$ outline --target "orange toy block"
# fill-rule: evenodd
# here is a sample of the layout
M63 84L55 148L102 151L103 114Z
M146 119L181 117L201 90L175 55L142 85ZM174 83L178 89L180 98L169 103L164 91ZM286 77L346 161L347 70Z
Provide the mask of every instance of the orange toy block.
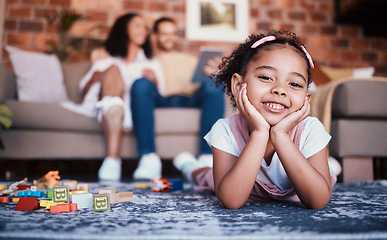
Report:
M40 208L40 206L39 201L37 197L21 197L18 202L15 209L17 211L31 211Z
M3 203L8 203L9 202L9 198L7 197L0 197L0 202Z
M50 213L57 213L66 212L70 212L70 206L67 204L58 204L60 205L51 206L50 209Z
M66 204L61 204L55 205L50 207L50 213L58 213L65 212L76 211L77 209L77 204L75 203L68 203Z

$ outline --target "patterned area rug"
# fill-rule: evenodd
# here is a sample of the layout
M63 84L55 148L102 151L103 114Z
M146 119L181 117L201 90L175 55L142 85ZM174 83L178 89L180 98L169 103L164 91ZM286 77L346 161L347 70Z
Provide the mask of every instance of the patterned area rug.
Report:
M95 212L91 209L83 209L75 212L50 214L46 209L41 209L30 212L14 211L16 203L0 203L0 238L7 239L387 239L387 180L369 182L363 182L352 184L339 184L335 185L332 199L324 210L312 210L306 209L300 204L284 202L256 203L247 203L239 210L229 210L224 208L213 194L194 192L191 185L185 185L185 190L166 193L152 193L149 188L141 189L135 189L135 183L121 183L113 185L101 183L93 185L95 193L100 188L107 188L116 189L116 192L134 191L135 196L132 202L114 204L109 211L101 212Z

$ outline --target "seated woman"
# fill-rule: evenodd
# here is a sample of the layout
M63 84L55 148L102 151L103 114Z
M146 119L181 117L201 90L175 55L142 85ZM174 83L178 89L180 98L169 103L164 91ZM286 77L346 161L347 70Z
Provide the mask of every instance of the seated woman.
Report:
M121 139L122 131L129 130L132 128L132 120L130 110L129 95L130 87L135 80L141 78L147 78L156 84L161 91L164 91L164 81L161 67L157 61L151 60L152 54L151 46L148 32L145 21L142 16L135 13L129 13L118 18L111 29L103 49L99 49L92 54L92 60L95 60L90 70L83 78L80 83L80 87L84 95L83 105L94 111L103 127L107 146L107 154L99 170L98 174L99 180L111 180L118 181L121 177L121 160L119 156L119 150Z

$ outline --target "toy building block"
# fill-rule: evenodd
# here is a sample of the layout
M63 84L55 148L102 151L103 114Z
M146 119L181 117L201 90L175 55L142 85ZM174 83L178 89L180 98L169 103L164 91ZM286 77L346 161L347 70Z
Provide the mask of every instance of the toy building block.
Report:
M47 205L47 203L51 200L40 200L40 207L44 207L44 209Z
M68 180L63 182L63 186L67 186L69 190L73 190L77 189L77 184L79 183L75 180Z
M86 193L90 193L88 191L84 190L72 190L68 193L71 194L75 194Z
M91 184L87 183L78 183L77 188L77 190L82 190L90 192L91 190Z
M133 200L133 192L123 192L119 193L116 193L111 195L111 199L110 202L111 204L124 202L128 202Z
M99 192L99 194L114 194L115 193L115 189L100 189Z
M40 191L19 191L18 194L19 197L37 197L39 198L44 196L44 192Z
M0 203L8 203L9 202L9 198L7 197L0 197Z
M93 195L93 201L94 211L106 211L110 209L109 198L109 196L107 195Z
M0 185L0 191L4 190L6 187L6 185Z
M18 191L25 190L30 190L30 188L34 185L28 185L22 184L24 185L19 185L17 186L18 190Z
M18 202L15 209L17 211L30 211L40 208L39 201L36 197L21 197Z
M13 197L12 196L11 201L16 203L21 199L17 197Z
M137 188L144 188L149 187L149 183L139 183L134 186Z
M34 186L34 185L30 187L30 191L37 191L37 186Z
M52 195L53 189L51 188L47 188L46 195L47 193L47 198L51 198L52 200Z
M70 208L70 211L74 211L78 210L77 203L70 203L68 204Z
M67 203L69 200L69 194L68 187L64 186L60 186L58 187L54 187L53 190L53 194L52 192L53 198L53 202L63 202Z
M184 182L183 179L168 179L171 184L171 190L169 191L174 191L183 190L183 186Z
M46 204L46 209L49 209L53 206L61 204L65 204L62 202L60 202L56 203L52 201L48 201Z
M72 203L76 203L78 207L78 209L85 208L93 208L93 194L89 193L83 193L79 194L71 194L70 197L70 202Z
M56 186L59 182L60 178L59 173L59 171L50 171L47 173L42 177L37 180L35 180L33 181L33 185L37 186L41 181L45 187L48 188L52 188Z
M66 212L70 212L70 206L67 204L57 204L59 205L51 206L50 209L50 213L57 213Z

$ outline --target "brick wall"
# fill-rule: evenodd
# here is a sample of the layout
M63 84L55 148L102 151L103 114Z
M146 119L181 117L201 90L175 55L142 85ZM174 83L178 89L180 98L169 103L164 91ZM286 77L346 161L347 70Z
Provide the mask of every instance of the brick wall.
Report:
M333 0L249 0L250 18L249 28L251 33L263 31L269 28L274 29L285 29L294 31L303 39L315 62L329 66L342 67L356 67L375 66L377 75L387 76L387 39L375 37L364 37L362 27L350 25L338 25L334 23ZM26 49L31 49L41 51L47 50L46 40L56 38L55 29L47 24L44 18L44 14L59 10L63 7L73 8L88 18L78 22L71 31L72 36L81 36L86 35L101 39L106 37L108 29L95 29L95 26L101 24L107 27L111 26L117 16L130 11L140 12L145 15L150 26L154 19L165 15L174 17L178 22L181 36L180 43L182 50L196 52L199 46L204 45L225 47L229 53L237 43L217 42L207 42L189 41L184 39L185 17L185 0L54 0L6 0L3 43ZM84 60L88 58L85 54L76 54L71 57L76 60ZM8 60L4 49L3 56Z

